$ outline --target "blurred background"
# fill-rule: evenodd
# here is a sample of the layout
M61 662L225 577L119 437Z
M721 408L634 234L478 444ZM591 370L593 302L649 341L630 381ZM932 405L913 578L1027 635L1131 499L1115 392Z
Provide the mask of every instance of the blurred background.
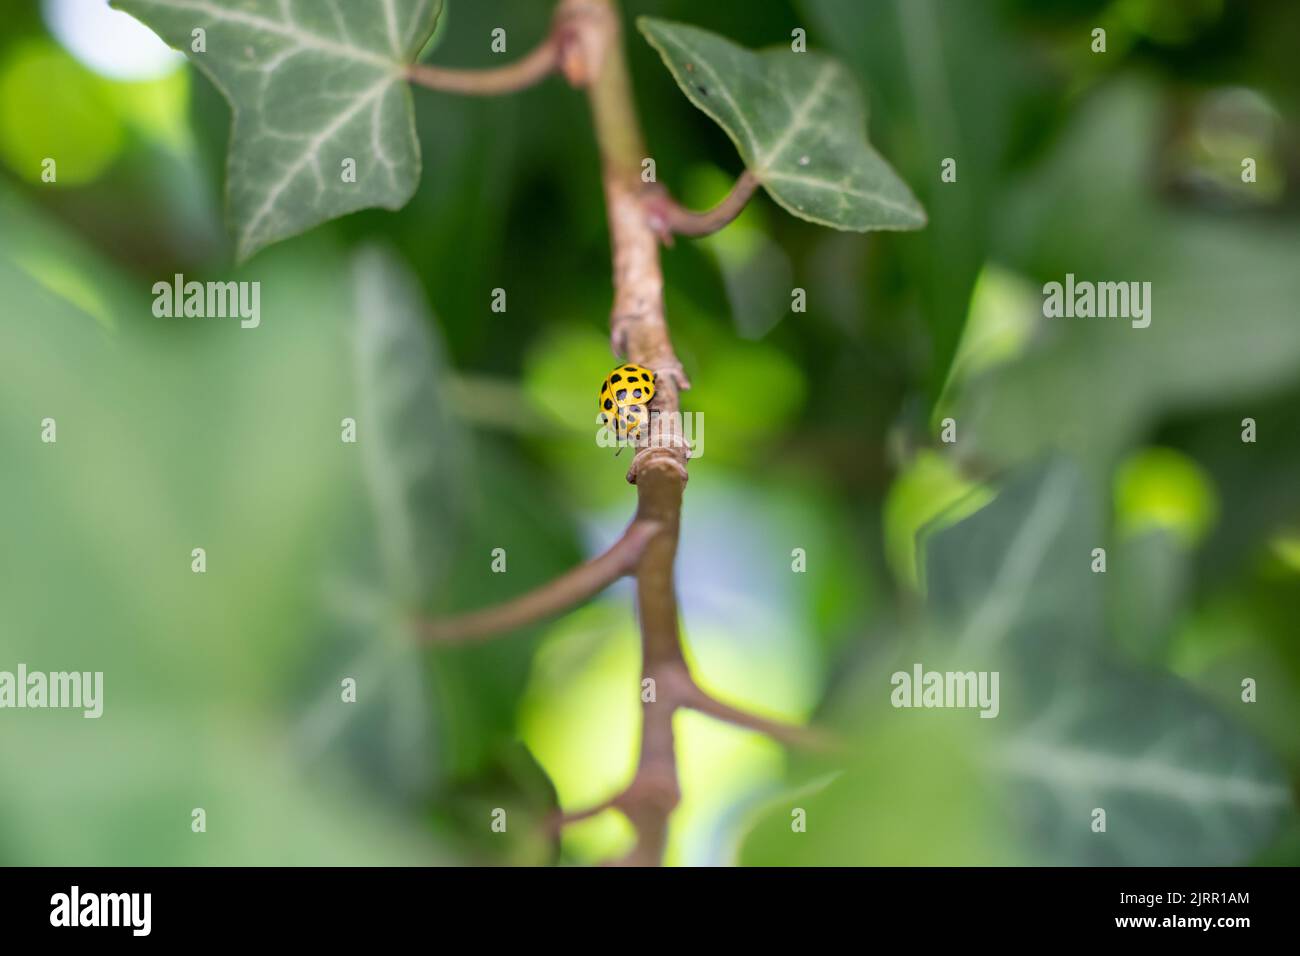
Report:
M751 734L689 713L677 718L683 793L667 859L672 863L1300 862L1292 796L1300 771L1300 322L1299 5L1289 0L814 0L756 3L625 0L630 69L659 180L694 207L719 200L741 167L725 134L687 102L630 20L641 13L689 21L753 47L788 43L793 27L856 71L871 105L870 137L926 206L931 224L917 234L839 234L790 217L762 194L725 232L665 250L667 314L706 429L686 495L678 573L687 652L705 687L737 705L790 720L825 719L864 739L863 757L849 770L812 765ZM230 110L217 90L141 26L98 0L28 0L6 12L0 53L0 669L104 671L105 715L95 722L60 710L0 712L0 864L591 863L627 850L631 828L610 811L552 840L538 821L604 800L628 781L637 753L639 662L631 589L624 585L562 619L478 648L415 652L402 623L411 604L438 613L493 604L541 583L613 541L635 506L623 458L595 445L593 396L609 367L610 255L586 103L560 80L496 101L415 91L424 179L405 210L356 213L234 265L221 207ZM1002 766L1061 767L1059 780L1009 785L983 762L985 724L1012 736L1076 687L1042 668L1065 656L1098 677L1089 749L1182 766L1187 774L1154 796L1127 770L1102 783L1135 829L1103 850L1060 832L1083 745ZM889 710L887 673L963 626L963 594L1010 601L1030 645L1002 645L1004 718L985 722ZM488 32L503 25L517 53L545 35L549 4L450 0L427 57L446 65L489 65ZM1070 272L1082 279L1153 282L1153 324L1042 318L1041 286ZM173 277L261 282L262 323L153 317L151 287ZM1025 541L1049 491L1080 550L1045 546L1030 567L979 579ZM366 306L406 318L366 349ZM378 453L362 408L394 411ZM409 490L397 512L373 490L387 480ZM397 535L411 560L395 576L385 550ZM790 807L809 807L809 833L790 836ZM362 422L357 446L339 441L345 417ZM1106 575L1089 571L1091 548L1108 549ZM940 420L956 419L957 444L938 442ZM58 183L40 181L45 156L58 156ZM790 313L792 287L807 290L807 312ZM357 679L357 703L340 702L342 678ZM57 444L39 441L43 418L57 420ZM492 809L508 810L507 833L491 832ZM207 573L191 573L194 547L207 549ZM1258 681L1257 702L1241 702L1242 678ZM957 159L957 182L939 181L945 157ZM491 572L494 548L506 549L508 573ZM191 809L202 807L208 832L191 832ZM1107 29L1107 53L1090 50L1097 26ZM1242 158L1256 160L1257 181L1242 183Z

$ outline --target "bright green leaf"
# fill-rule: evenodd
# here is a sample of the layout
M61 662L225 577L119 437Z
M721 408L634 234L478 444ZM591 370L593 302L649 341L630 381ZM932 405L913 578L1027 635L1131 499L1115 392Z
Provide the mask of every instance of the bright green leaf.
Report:
M886 556L898 581L917 590L923 587L917 557L922 529L929 535L965 517L987 504L993 495L988 488L965 479L952 459L931 450L922 450L898 476L890 488L883 506L883 531Z
M403 74L432 34L442 0L320 0L311 3L288 0L242 0L238 3L218 3L213 0L115 0L113 5L141 19L174 47L186 53L231 102L234 118L228 166L227 199L241 260L266 246L349 212L371 207L401 208L413 194L420 176L420 157L410 93Z
M1292 532L1285 532L1276 536L1271 542L1271 546L1274 553L1285 566L1294 571L1300 571L1300 533Z
M852 76L838 61L819 54L778 49L754 53L708 31L669 21L640 17L638 26L660 55L688 98L727 131L748 167L778 203L796 216L835 228L855 231L916 229L926 224L925 212L905 184L865 140L866 108Z
M752 817L751 828L739 850L738 863L749 866L928 866L1007 865L1025 862L1003 825L997 824L997 797L979 763L978 735L986 721L960 719L973 715L932 713L918 721L914 712L889 709L873 713L871 733L864 735L855 758L842 770L837 768L771 800ZM806 832L795 829L796 809L806 813Z
M1120 529L1134 535L1153 528L1171 531L1188 546L1198 543L1211 528L1216 518L1217 502L1212 482L1195 460L1174 448L1148 447L1129 456L1118 467L1115 478L1116 518Z
M63 186L85 184L95 180L117 159L124 140L121 115L114 105L111 94L113 87L75 61L64 51L45 41L33 41L17 46L0 67L0 159L24 180L41 183L47 158L57 160L55 184Z

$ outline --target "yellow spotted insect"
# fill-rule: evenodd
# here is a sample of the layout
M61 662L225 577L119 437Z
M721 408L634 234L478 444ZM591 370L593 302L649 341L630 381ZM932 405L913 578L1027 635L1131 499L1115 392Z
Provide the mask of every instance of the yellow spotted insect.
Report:
M648 404L655 394L655 373L644 367L629 363L616 368L607 375L601 386L599 395L600 419L605 426L612 426L616 437L620 442L619 454L624 441L638 442L640 438L643 426L648 419Z

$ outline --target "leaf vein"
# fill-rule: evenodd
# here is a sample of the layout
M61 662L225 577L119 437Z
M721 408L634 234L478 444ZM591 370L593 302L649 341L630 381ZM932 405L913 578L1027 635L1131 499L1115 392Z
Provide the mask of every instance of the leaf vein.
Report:
M833 63L826 63L805 98L792 112L790 124L780 136L762 156L755 159L755 172L764 172L777 159L795 137L806 128L809 118L823 96L830 78L835 71Z
M392 78L387 77L363 92L352 105L338 114L333 120L307 141L307 147L299 158L289 166L284 175L269 188L262 203L244 230L245 242L258 234L258 229L272 211L281 194L309 164L316 164L322 147L376 98L384 93L394 82ZM315 169L319 180L319 168Z
M302 28L295 21L285 22L246 11L223 8L205 0L153 0L157 6L191 12L208 16L219 22L232 23L250 27L290 39L305 47L351 59L391 69L399 65L391 60L356 46L338 42Z

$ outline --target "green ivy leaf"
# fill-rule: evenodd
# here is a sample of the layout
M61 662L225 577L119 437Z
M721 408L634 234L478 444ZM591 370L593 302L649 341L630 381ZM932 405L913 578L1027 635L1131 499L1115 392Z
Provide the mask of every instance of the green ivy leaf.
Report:
M1128 667L1105 634L1106 583L1134 569L1091 570L1090 548L1107 544L1096 482L1064 457L1008 475L993 501L959 522L925 534L927 604L924 625L844 670L821 712L855 744L848 765L805 757L792 766L792 791L757 814L739 859L748 864L787 865L813 861L852 865L926 862L947 865L1238 865L1252 862L1296 813L1284 768L1265 744L1241 724L1247 712L1231 692L1224 707L1214 705L1172 674ZM920 710L892 705L893 671L912 672L919 663L926 671L999 674L995 716L983 719L972 706ZM819 825L797 835L791 831L791 807L802 807ZM1095 829L1097 809L1105 810L1105 830Z
M1001 676L1001 711L985 746L991 781L1000 784L1024 842L1042 863L1060 865L1229 865L1249 862L1295 807L1279 763L1252 734L1171 675L1125 670L1105 632L1103 575L1091 571L1091 548L1106 543L1090 480L1065 457L1014 475L991 505L927 539L929 610L937 632L954 638L931 645L933 654L948 650L952 669L997 671ZM1106 831L1093 832L1093 811L1106 811Z
M234 115L227 176L227 201L240 261L271 244L348 213L371 207L398 209L410 199L419 181L421 164L410 92L403 73L432 35L442 0L226 0L112 0L112 5L140 19L200 68L229 99ZM355 163L355 182L344 174L349 162Z
M375 514L387 589L395 599L410 606L426 603L430 590L447 571L448 551L467 489L465 440L444 389L445 365L442 343L433 331L421 287L402 261L384 246L365 246L355 255L353 269L357 323L354 341L360 412L358 420L366 481Z
M1239 865L1250 861L1294 812L1294 800L1278 762L1253 735L1225 717L1174 677L1128 674L1104 666L1069 676L1045 691L1034 715L989 754L992 767L1003 781L1011 817L1021 822L1021 838L1035 849L1039 862L1050 865ZM1095 810L1105 810L1105 831L1093 832Z
M449 737L435 702L441 697L434 685L442 676L424 665L425 652L412 640L406 618L412 609L423 607L445 576L460 523L455 504L464 501L468 487L464 437L444 395L445 366L442 347L417 280L391 248L368 243L351 256L352 323L350 338L354 365L357 442L364 486L370 500L379 580L342 578L330 588L337 666L331 669L329 682L304 721L299 748L311 758L330 749L347 756L379 790L416 800L427 793L445 767L438 765ZM338 709L338 672L357 679L357 706Z
M778 49L754 53L708 31L673 22L643 17L637 23L691 102L717 122L733 140L747 166L777 202L794 215L833 228L856 231L917 229L926 223L926 214L906 185L865 139L867 110L851 74L837 61L821 54Z
M1094 652L1101 639L1104 577L1090 571L1091 549L1103 543L1100 513L1084 477L1069 460L1059 459L1008 477L993 501L956 524L945 524L941 519L921 531L929 612L961 654L1046 653L1056 659L1061 653ZM1053 634L1052 648L1047 649L1042 635ZM1063 616L1062 606L1072 610Z
M1052 150L1005 195L995 259L1039 285L1074 273L1079 280L1145 280L1153 291L1147 328L1135 328L1124 319L1036 318L1030 349L1016 361L962 384L953 414L974 438L979 457L997 467L1020 464L1050 450L1061 450L1098 468L1108 467L1167 419L1217 406L1230 407L1293 387L1300 373L1300 331L1292 304L1300 300L1300 230L1266 217L1233 217L1192 204L1173 204L1152 185L1149 162L1158 149L1163 94L1146 80L1116 76L1080 107ZM1125 228L1116 230L1113 209L1125 209ZM1255 476L1272 473L1256 464Z

